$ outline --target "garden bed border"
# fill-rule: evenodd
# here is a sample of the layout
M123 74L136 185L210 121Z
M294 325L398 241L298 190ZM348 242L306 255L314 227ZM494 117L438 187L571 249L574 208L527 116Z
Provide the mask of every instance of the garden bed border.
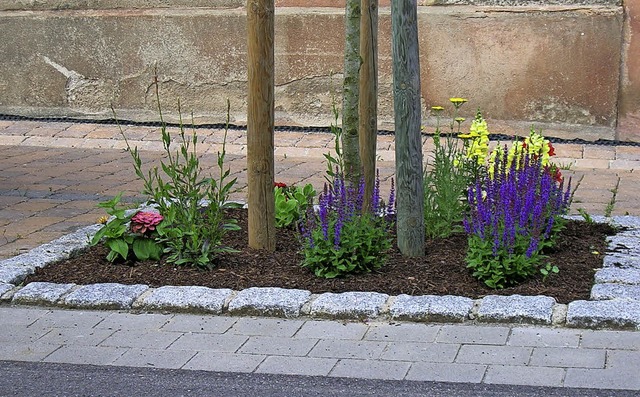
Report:
M554 298L545 296L507 296L489 295L477 300L458 296L415 296L405 295L391 296L374 292L356 292L313 294L309 291L277 288L250 288L240 291L192 286L151 288L146 285L100 284L83 285L36 282L22 286L22 281L37 268L64 259L88 246L91 237L102 225L91 225L37 247L26 253L0 261L0 303L15 305L35 305L66 308L121 310L137 312L184 312L220 315L245 315L295 318L302 317L356 320L464 323L512 323L587 328L640 329L640 216L618 216L612 217L594 216L592 221L610 224L621 229L617 234L607 238L609 246L603 258L603 268L596 271L590 300L573 301L566 305L557 303ZM581 215L568 218L581 220Z

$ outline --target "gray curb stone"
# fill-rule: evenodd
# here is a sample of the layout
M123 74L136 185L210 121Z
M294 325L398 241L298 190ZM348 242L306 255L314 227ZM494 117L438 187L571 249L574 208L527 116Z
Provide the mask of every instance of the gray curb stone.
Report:
M229 313L234 314L257 315L263 315L281 317L299 317L302 307L310 299L311 293L307 290L287 289L274 287L262 288L254 287L240 291L230 302L228 308Z
M151 293L141 299L141 305L143 309L158 310L173 310L189 312L202 312L214 314L218 314L222 313L226 301L234 292L230 289L215 289L199 286L164 286L153 290L152 289Z
M489 295L482 299L477 313L479 322L517 323L548 324L552 323L553 308L556 303L554 298L543 296L525 296L517 295L507 296Z
M621 299L613 299L615 300L592 301L576 301L569 303L566 320L566 324L573 327L596 328L632 328L640 331L640 301Z
M32 282L15 293L11 302L18 304L34 305L41 304L54 304L65 294L72 290L72 288L77 284L58 284L46 282Z
M389 311L391 319L402 320L419 321L457 322L463 322L468 318L474 304L473 300L469 298L457 296L437 296L433 295L415 296L401 294L396 297Z
M365 319L378 317L382 313L383 308L390 295L373 292L346 292L344 293L325 293L320 295L310 303L310 312L311 316L350 319Z
M626 255L635 256L640 255L640 239L639 237L621 233L616 235L607 237L606 240L608 243L608 250Z
M608 254L603 257L603 268L613 268L632 269L636 269L640 270L640 257L636 257L628 256L617 254Z
M8 265L10 266L0 266L0 283L4 283L18 285L27 276L33 273L34 269L30 267L22 266Z
M640 269L624 269L608 268L604 268L599 270L595 273L595 284L606 283L616 283L634 285L640 285Z
M591 300L595 300L624 299L640 300L640 285L629 285L610 283L604 283L602 284L595 284L592 288L590 298Z
M0 298L8 292L12 290L12 289L16 287L12 284L4 283L0 283Z
M640 230L640 217L625 215L627 216L615 216L611 218L611 224L617 227L624 227L624 228Z
M150 288L146 285L127 285L112 283L105 283L101 284L95 284L82 286L68 295L62 302L65 306L81 308L108 309L126 309L130 308L135 300L143 293Z

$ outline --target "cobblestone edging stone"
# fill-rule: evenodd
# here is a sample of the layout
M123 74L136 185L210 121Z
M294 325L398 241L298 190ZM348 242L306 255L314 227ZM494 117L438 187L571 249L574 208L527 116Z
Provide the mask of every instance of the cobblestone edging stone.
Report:
M80 286L73 284L62 284L35 282L21 287L21 282L38 267L44 266L50 262L66 258L76 251L86 247L90 238L101 225L92 225L38 247L26 253L0 262L0 301L26 305L42 305L71 308L100 309L117 309L147 311L176 311L218 314L293 317L302 316L356 320L381 319L421 322L456 322L475 321L485 323L515 323L594 328L628 328L640 330L640 217L623 216L610 218L594 217L596 221L607 222L625 229L608 239L609 247L603 261L603 268L596 272L590 301L573 301L568 305L557 304L554 298L543 296L502 296L490 295L478 300L457 296L393 296L372 292L327 293L315 295L305 290L274 288L250 288L240 291L192 286L166 286L154 289L145 285L97 284Z

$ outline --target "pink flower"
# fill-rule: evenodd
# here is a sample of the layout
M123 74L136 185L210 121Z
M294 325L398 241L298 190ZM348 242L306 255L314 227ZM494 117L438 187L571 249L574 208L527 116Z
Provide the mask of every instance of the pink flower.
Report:
M163 220L163 216L158 213L145 211L138 211L131 219L131 232L136 233L143 234L148 231L154 231L156 226Z

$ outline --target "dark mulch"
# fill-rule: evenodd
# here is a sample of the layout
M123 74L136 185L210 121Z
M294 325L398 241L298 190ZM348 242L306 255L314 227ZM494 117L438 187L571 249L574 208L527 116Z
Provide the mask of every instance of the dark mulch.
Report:
M40 269L26 279L25 283L36 281L85 284L113 282L128 284L146 284L152 287L167 285L183 286L194 285L239 290L251 287L276 287L306 289L314 293L356 291L373 291L395 295L401 294L420 295L455 295L478 298L491 294L510 295L514 294L552 296L560 303L589 298L595 269L602 267L602 254L606 248L605 237L615 232L607 225L570 221L559 239L559 244L553 252L548 252L549 261L560 268L560 273L550 276L544 283L541 276L527 281L517 286L500 290L492 290L472 277L464 262L466 243L465 235L457 235L444 239L427 240L425 258L405 258L395 249L391 250L387 263L377 272L330 280L317 278L312 272L299 266L302 258L295 233L291 230L277 230L277 250L272 253L248 248L246 210L234 210L233 217L237 218L243 231L229 233L225 244L242 251L223 255L213 271L205 271L193 268L182 268L155 262L110 264L104 259L108 251L102 246L93 247L75 257Z

